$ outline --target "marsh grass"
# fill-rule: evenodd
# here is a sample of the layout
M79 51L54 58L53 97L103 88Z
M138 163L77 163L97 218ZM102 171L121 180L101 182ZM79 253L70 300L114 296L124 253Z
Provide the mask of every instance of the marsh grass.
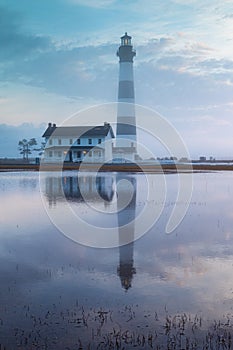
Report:
M62 310L54 304L52 309L38 315L32 312L30 305L23 307L22 313L21 326L10 330L5 328L10 325L5 323L4 318L1 318L0 331L1 331L0 350L23 349L34 349L95 350L99 350L110 349L114 350L139 349L175 350L179 349L190 350L198 349L209 350L232 349L232 338L233 326L231 317L226 317L221 320L208 321L198 314L194 315L183 313L178 313L172 316L166 309L163 316L158 315L156 311L146 312L141 312L138 305L126 305L117 310L110 310L102 308L97 309L93 308L86 309L77 303L72 308L68 309Z

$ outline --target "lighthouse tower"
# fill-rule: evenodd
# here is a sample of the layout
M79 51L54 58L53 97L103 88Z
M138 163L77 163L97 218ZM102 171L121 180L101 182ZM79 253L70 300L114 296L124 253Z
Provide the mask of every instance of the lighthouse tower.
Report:
M121 37L121 44L117 52L117 56L119 57L119 62L120 66L119 73L118 104L117 119L116 142L116 146L114 150L114 157L118 159L122 159L123 162L128 161L134 161L136 153L136 126L134 98L134 88L133 65L133 59L136 53L133 49L131 42L131 37L126 32L125 35Z

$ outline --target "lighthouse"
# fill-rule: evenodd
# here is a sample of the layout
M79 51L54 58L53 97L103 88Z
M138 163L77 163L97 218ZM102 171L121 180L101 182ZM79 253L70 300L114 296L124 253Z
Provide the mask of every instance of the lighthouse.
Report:
M121 37L121 44L117 52L117 56L119 57L119 75L118 98L117 120L116 137L116 146L114 150L114 157L123 161L121 162L129 162L135 160L136 150L136 129L135 106L134 86L133 65L133 58L135 57L136 53L131 43L131 37L126 32L124 36Z

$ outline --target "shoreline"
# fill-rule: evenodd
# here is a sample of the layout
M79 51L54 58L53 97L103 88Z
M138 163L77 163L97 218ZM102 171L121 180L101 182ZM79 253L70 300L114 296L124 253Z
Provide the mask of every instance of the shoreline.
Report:
M102 165L90 163L80 164L68 163L63 165L62 170L73 170L88 171L111 172L115 172L156 173L188 173L192 172L213 171L233 171L233 165L221 164L197 164L193 163L181 164L143 164L104 164ZM49 163L51 164L0 164L0 172L25 171L61 171L61 164L55 164Z

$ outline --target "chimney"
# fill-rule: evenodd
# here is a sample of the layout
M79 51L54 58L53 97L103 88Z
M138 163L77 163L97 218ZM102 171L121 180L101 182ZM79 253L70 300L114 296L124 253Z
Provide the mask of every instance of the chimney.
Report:
M55 122L53 125L53 128L57 127L56 126Z
M48 123L48 128L51 128L52 124L53 123Z

